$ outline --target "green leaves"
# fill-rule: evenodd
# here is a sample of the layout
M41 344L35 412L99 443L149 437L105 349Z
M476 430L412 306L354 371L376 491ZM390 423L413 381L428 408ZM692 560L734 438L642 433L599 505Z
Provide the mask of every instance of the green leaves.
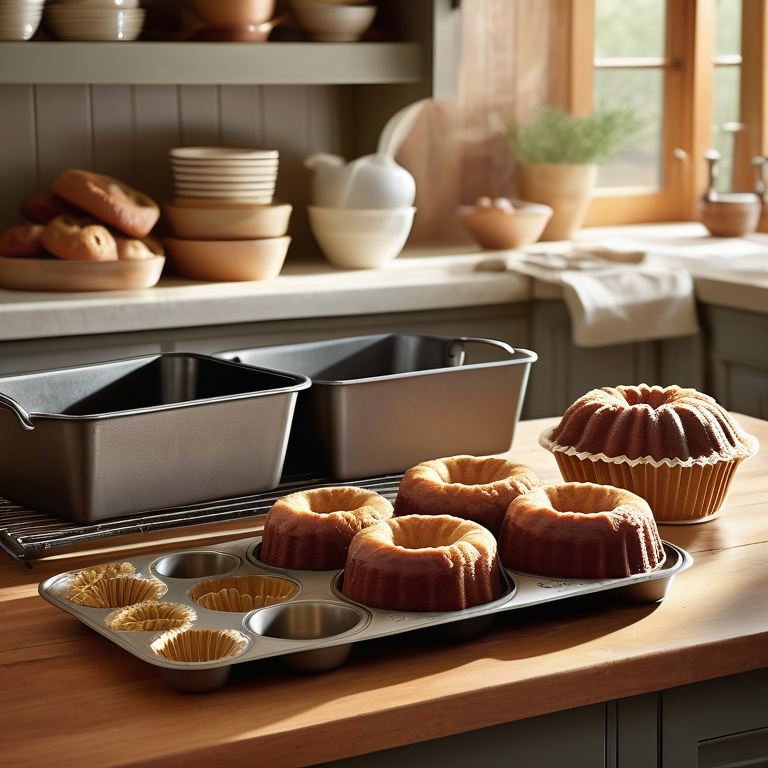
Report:
M544 104L527 124L513 126L510 133L509 145L518 162L533 163L573 164L605 163L614 158L645 125L645 121L640 118L630 106L626 105L614 108L599 108L589 115L579 116L571 115L561 108Z

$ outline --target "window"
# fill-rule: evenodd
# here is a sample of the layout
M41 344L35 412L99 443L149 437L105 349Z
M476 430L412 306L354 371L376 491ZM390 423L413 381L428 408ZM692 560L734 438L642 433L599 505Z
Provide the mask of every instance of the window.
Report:
M629 101L648 119L645 131L611 164L601 167L596 191L585 224L589 226L644 222L697 219L698 203L708 184L708 168L703 153L714 147L720 152L718 190L754 190L757 172L751 158L766 155L766 53L768 34L768 0L571 0L570 109L577 113L591 112L595 105Z

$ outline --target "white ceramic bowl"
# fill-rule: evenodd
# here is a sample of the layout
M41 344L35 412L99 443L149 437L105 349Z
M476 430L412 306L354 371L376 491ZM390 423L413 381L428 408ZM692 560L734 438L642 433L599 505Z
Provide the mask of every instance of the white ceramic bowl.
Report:
M404 247L411 230L416 209L412 207L382 210L346 209L308 206L310 229L327 260L336 267L347 269L377 268L397 257Z
M231 190L223 191L197 190L184 190L183 194L178 193L177 198L185 198L216 201L221 203L232 204L238 203L245 204L268 205L273 201L274 193L270 191L242 191L240 192Z
M183 275L192 279L216 282L233 282L263 280L276 277L281 271L291 239L287 236L267 239L215 241L189 240L172 238L165 238L164 243L176 266Z
M180 238L192 240L244 240L283 237L287 232L292 208L291 204L224 208L226 207L189 207L167 204L164 207L164 212L173 234Z
M169 149L169 155L174 161L201 162L208 165L213 165L220 162L242 164L243 161L249 161L278 160L279 156L278 150L268 149L257 149L230 147L179 147Z
M365 5L324 4L320 3L294 6L293 12L300 27L315 41L328 42L350 42L357 41L372 24L377 10L376 6Z
M139 0L60 0L60 5L71 6L82 8L105 8L134 9L139 8Z
M75 40L86 41L109 40L120 41L135 40L140 34L147 13L142 9L89 8L82 10L78 8L60 5L46 8L45 15L45 24L56 37L63 40Z
M173 173L175 181L184 182L217 183L248 183L270 181L274 182L277 177L277 168L261 172L255 172L248 174L243 173L239 174L201 174L193 172L174 169Z
M0 41L25 41L31 39L39 27L42 16L42 6L31 5L9 11L0 16Z

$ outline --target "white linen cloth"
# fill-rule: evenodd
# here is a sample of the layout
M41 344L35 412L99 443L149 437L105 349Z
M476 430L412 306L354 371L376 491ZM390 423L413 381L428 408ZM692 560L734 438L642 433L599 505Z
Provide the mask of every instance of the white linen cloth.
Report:
M578 346L593 347L693 335L699 330L696 310L693 279L688 271L669 267L659 263L647 264L642 251L613 249L598 245L586 245L567 253L520 253L507 260L507 268L560 286L571 317L573 342Z

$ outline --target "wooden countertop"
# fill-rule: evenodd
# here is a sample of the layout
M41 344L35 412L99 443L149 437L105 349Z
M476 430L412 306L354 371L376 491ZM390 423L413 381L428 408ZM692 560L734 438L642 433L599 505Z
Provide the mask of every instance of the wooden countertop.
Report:
M355 644L350 661L336 670L310 676L288 670L277 659L235 665L228 685L212 694L190 695L171 689L156 668L131 655L37 596L37 583L57 573L105 562L133 551L182 549L255 534L256 520L167 532L151 545L135 535L37 561L32 570L0 554L0 751L3 766L47 765L89 767L223 765L296 766L355 755L560 710L768 666L768 616L765 585L768 580L768 422L736 414L743 427L762 442L760 453L740 466L721 518L697 526L661 526L662 537L692 553L694 566L677 576L665 601L654 605L626 605L595 596L500 614L493 629L482 638L461 644L441 644L422 632ZM552 418L520 423L511 457L532 467L545 482L560 480L553 457L536 443L538 434Z

